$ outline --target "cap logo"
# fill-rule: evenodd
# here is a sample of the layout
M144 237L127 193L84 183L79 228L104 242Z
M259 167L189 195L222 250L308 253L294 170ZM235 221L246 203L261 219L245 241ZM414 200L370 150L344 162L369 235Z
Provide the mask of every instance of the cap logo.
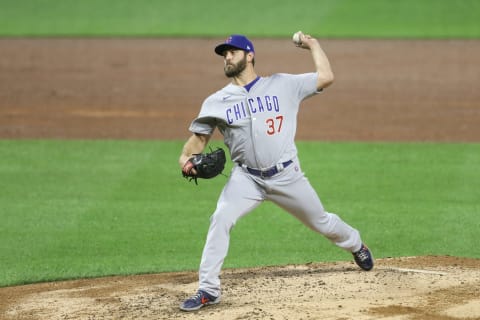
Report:
M238 49L245 50L250 52L254 52L254 48L252 43L245 36L241 35L230 35L229 37L225 39L224 43L219 45L215 47L215 51L218 55L222 55L224 50L229 48L226 47L233 47Z

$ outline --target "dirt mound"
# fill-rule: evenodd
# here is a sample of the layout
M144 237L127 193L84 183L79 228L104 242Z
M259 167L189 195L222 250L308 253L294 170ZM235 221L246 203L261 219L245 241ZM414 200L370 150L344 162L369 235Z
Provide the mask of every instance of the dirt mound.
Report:
M439 320L480 319L480 260L432 256L389 259L378 259L375 269L370 272L364 272L351 262L323 263L313 263L306 265L277 266L248 269L227 269L222 272L223 291L222 303L191 313L181 312L178 307L181 301L192 294L197 288L197 274L192 272L170 273L94 279L27 285L0 289L0 315L2 319L149 319L351 319L434 319Z

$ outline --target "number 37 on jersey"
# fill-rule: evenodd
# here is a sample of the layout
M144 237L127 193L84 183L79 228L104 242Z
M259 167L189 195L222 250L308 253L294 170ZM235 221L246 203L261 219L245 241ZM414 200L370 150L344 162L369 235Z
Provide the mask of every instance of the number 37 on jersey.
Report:
M276 116L271 118L267 118L265 121L266 125L267 125L267 129L266 133L269 135L273 135L281 132L282 128L283 120L284 119L283 115L278 115Z

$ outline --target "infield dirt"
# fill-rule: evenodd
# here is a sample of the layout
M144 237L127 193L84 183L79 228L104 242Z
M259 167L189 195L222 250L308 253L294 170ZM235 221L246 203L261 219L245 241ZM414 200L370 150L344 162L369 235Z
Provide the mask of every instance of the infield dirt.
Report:
M433 257L378 258L376 268L370 272L361 272L352 262L320 263L223 271L223 303L192 313L181 313L178 304L196 290L197 272L170 273L80 280L0 288L0 319L346 319L433 320L480 319L480 259ZM213 46L223 39L0 39L0 139L44 138L69 139L186 139L189 134L187 128L204 98L227 83L222 71L222 60L213 53ZM297 139L337 141L413 141L480 142L480 40L322 40L322 44L330 59L336 78L334 85L319 96L305 101L300 111ZM256 47L256 66L260 75L281 72L297 73L311 71L312 65L308 52L295 48L288 39L253 39ZM323 257L312 257L312 261L321 261Z

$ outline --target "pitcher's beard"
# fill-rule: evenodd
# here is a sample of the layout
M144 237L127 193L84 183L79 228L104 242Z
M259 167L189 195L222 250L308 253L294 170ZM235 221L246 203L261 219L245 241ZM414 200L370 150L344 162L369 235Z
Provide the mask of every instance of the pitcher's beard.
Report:
M246 56L236 64L229 64L225 65L224 70L226 76L230 78L231 78L235 77L239 75L245 70L247 62Z

